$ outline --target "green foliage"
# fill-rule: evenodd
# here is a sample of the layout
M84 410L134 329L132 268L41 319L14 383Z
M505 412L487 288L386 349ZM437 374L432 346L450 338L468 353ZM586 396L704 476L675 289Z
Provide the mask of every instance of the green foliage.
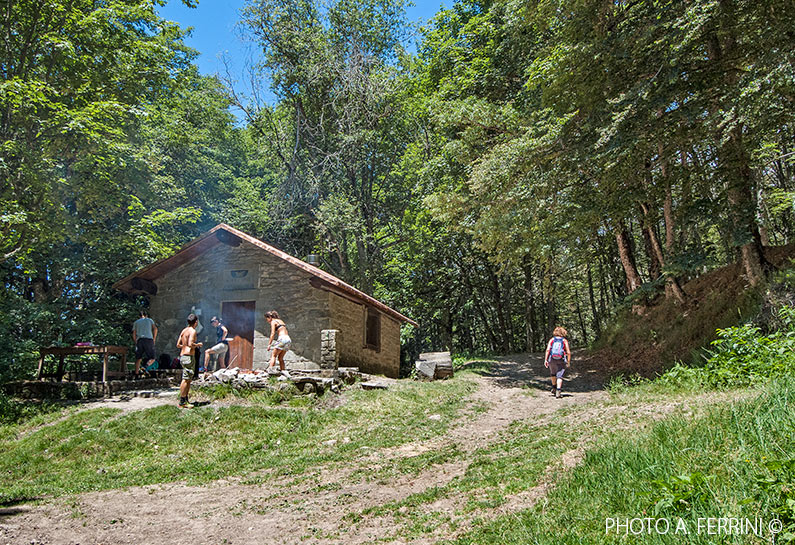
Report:
M606 389L612 394L619 394L627 392L630 389L647 383L649 379L646 379L637 374L626 375L622 373L619 373L611 376L606 383Z
M17 400L8 396L0 391L0 426L11 424L15 424L31 420L38 416L48 414L60 410L59 406L48 402L42 403Z
M756 481L757 489L753 497L755 501L761 504L765 503L769 505L771 514L783 523L781 535L776 538L785 543L795 542L795 458L765 460L759 465L767 471L757 476Z
M704 368L704 382L715 387L741 386L774 377L792 373L795 368L795 307L781 307L778 315L784 327L774 333L764 336L756 325L746 324L736 327L718 330L718 339L712 343L713 348Z
M709 483L715 479L715 475L705 475L699 471L679 475L673 475L666 479L655 479L651 481L654 489L650 494L650 510L656 517L662 513L679 512L685 512L691 510L694 504L704 504L709 495Z
M36 368L38 347L88 341L100 344L129 345L129 323L145 301L120 296L111 285L137 268L167 256L214 221L263 218L265 192L260 168L249 165L244 131L236 128L225 90L215 78L202 77L189 63L195 54L183 44L184 30L159 18L151 1L135 0L100 5L90 2L10 3L5 18L15 39L5 42L0 54L4 69L0 92L0 172L0 194L0 230L0 318L5 324L0 341L14 348L0 355L0 381L31 377Z
M659 377L654 382L674 387L694 387L702 385L703 371L701 367L690 366L686 365L681 362L678 362Z
M9 37L0 48L0 300L1 342L15 349L0 357L0 378L31 376L38 346L89 340L116 344L129 342L128 321L142 301L118 297L111 284L142 266L167 255L215 222L225 221L296 255L319 254L324 268L422 323L420 331L403 337L406 355L429 349L502 353L541 349L551 327L564 323L579 346L603 335L606 321L627 306L654 305L664 291L673 300L672 280L684 281L734 260L741 247L750 281L761 273L759 227L772 244L792 242L793 132L793 42L788 24L795 16L791 2L579 3L461 0L440 11L420 32L416 56L404 49L411 32L403 0L252 1L243 8L241 27L262 51L252 88L271 87L276 99L268 105L241 97L215 78L199 75L181 28L157 16L157 0L10 2L4 15ZM679 359L706 337L694 334L676 346L662 346L662 358ZM710 329L733 322L705 314L700 322ZM238 123L228 108L241 108L246 121ZM666 345L666 329L654 326L660 344Z
M795 369L795 307L781 306L774 311L771 323L775 323L778 328L772 333L765 335L760 328L752 323L717 330L717 339L712 342L712 347L706 354L706 362L702 365L687 365L679 362L655 379L653 383L673 388L692 389L697 387L718 388L729 388L746 386L766 382L772 378L790 375Z

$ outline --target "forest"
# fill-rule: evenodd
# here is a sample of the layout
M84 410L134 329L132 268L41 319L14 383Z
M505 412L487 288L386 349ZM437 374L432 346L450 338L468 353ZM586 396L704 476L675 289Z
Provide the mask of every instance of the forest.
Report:
M202 76L193 62L197 53L185 45L186 29L157 15L164 0L2 0L0 58L0 332L0 379L28 376L35 370L38 347L88 340L128 344L130 321L144 302L112 290L113 282L166 255L222 221L293 255L318 254L321 267L421 323L402 332L406 351L450 349L457 352L502 354L540 349L554 325L565 324L577 346L592 344L620 310L662 297L685 309L692 296L682 287L690 279L737 261L749 286L759 286L774 270L763 249L792 243L795 235L795 3L783 0L574 0L458 0L419 29L406 20L406 0L249 0L240 14L240 30L259 50L244 94L223 75Z

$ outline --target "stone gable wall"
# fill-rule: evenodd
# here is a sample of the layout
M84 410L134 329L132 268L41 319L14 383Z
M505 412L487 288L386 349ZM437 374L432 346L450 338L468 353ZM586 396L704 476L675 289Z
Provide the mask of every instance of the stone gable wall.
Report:
M201 310L200 322L204 328L198 336L207 348L215 342L215 329L208 324L212 315L221 315L221 302L244 301L255 301L254 354L254 368L264 368L267 364L271 354L267 349L270 327L262 313L276 309L286 324L294 345L285 359L293 367L313 367L305 361L320 362L320 331L330 327L329 306L330 293L309 286L311 275L245 241L237 247L219 245L156 280L159 294L150 298L150 312L159 329L156 349L158 353L165 352L175 356L178 352L175 345L179 333L185 325L185 319L193 306Z

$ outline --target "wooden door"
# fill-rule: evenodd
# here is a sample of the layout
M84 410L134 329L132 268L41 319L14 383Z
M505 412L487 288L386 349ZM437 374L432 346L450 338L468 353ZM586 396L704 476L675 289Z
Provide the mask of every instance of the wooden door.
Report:
M255 301L246 301L244 302L222 302L222 318L228 330L229 346L229 368L238 367L242 369L252 369L253 361L253 356L255 317Z

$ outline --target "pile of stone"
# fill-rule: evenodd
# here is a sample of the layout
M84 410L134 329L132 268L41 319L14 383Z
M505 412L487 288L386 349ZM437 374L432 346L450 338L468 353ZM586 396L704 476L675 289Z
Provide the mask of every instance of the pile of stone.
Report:
M415 363L416 376L421 380L433 380L449 378L453 376L453 367L450 352L432 352L430 353L421 353L419 359Z
M256 369L241 369L236 367L201 374L194 383L197 387L223 384L228 384L235 388L248 388L282 390L295 386L298 390L304 393L315 393L319 395L327 391L339 393L344 384L352 384L358 380L363 380L367 376L359 372L358 368L320 369L311 370L289 369L284 371Z

